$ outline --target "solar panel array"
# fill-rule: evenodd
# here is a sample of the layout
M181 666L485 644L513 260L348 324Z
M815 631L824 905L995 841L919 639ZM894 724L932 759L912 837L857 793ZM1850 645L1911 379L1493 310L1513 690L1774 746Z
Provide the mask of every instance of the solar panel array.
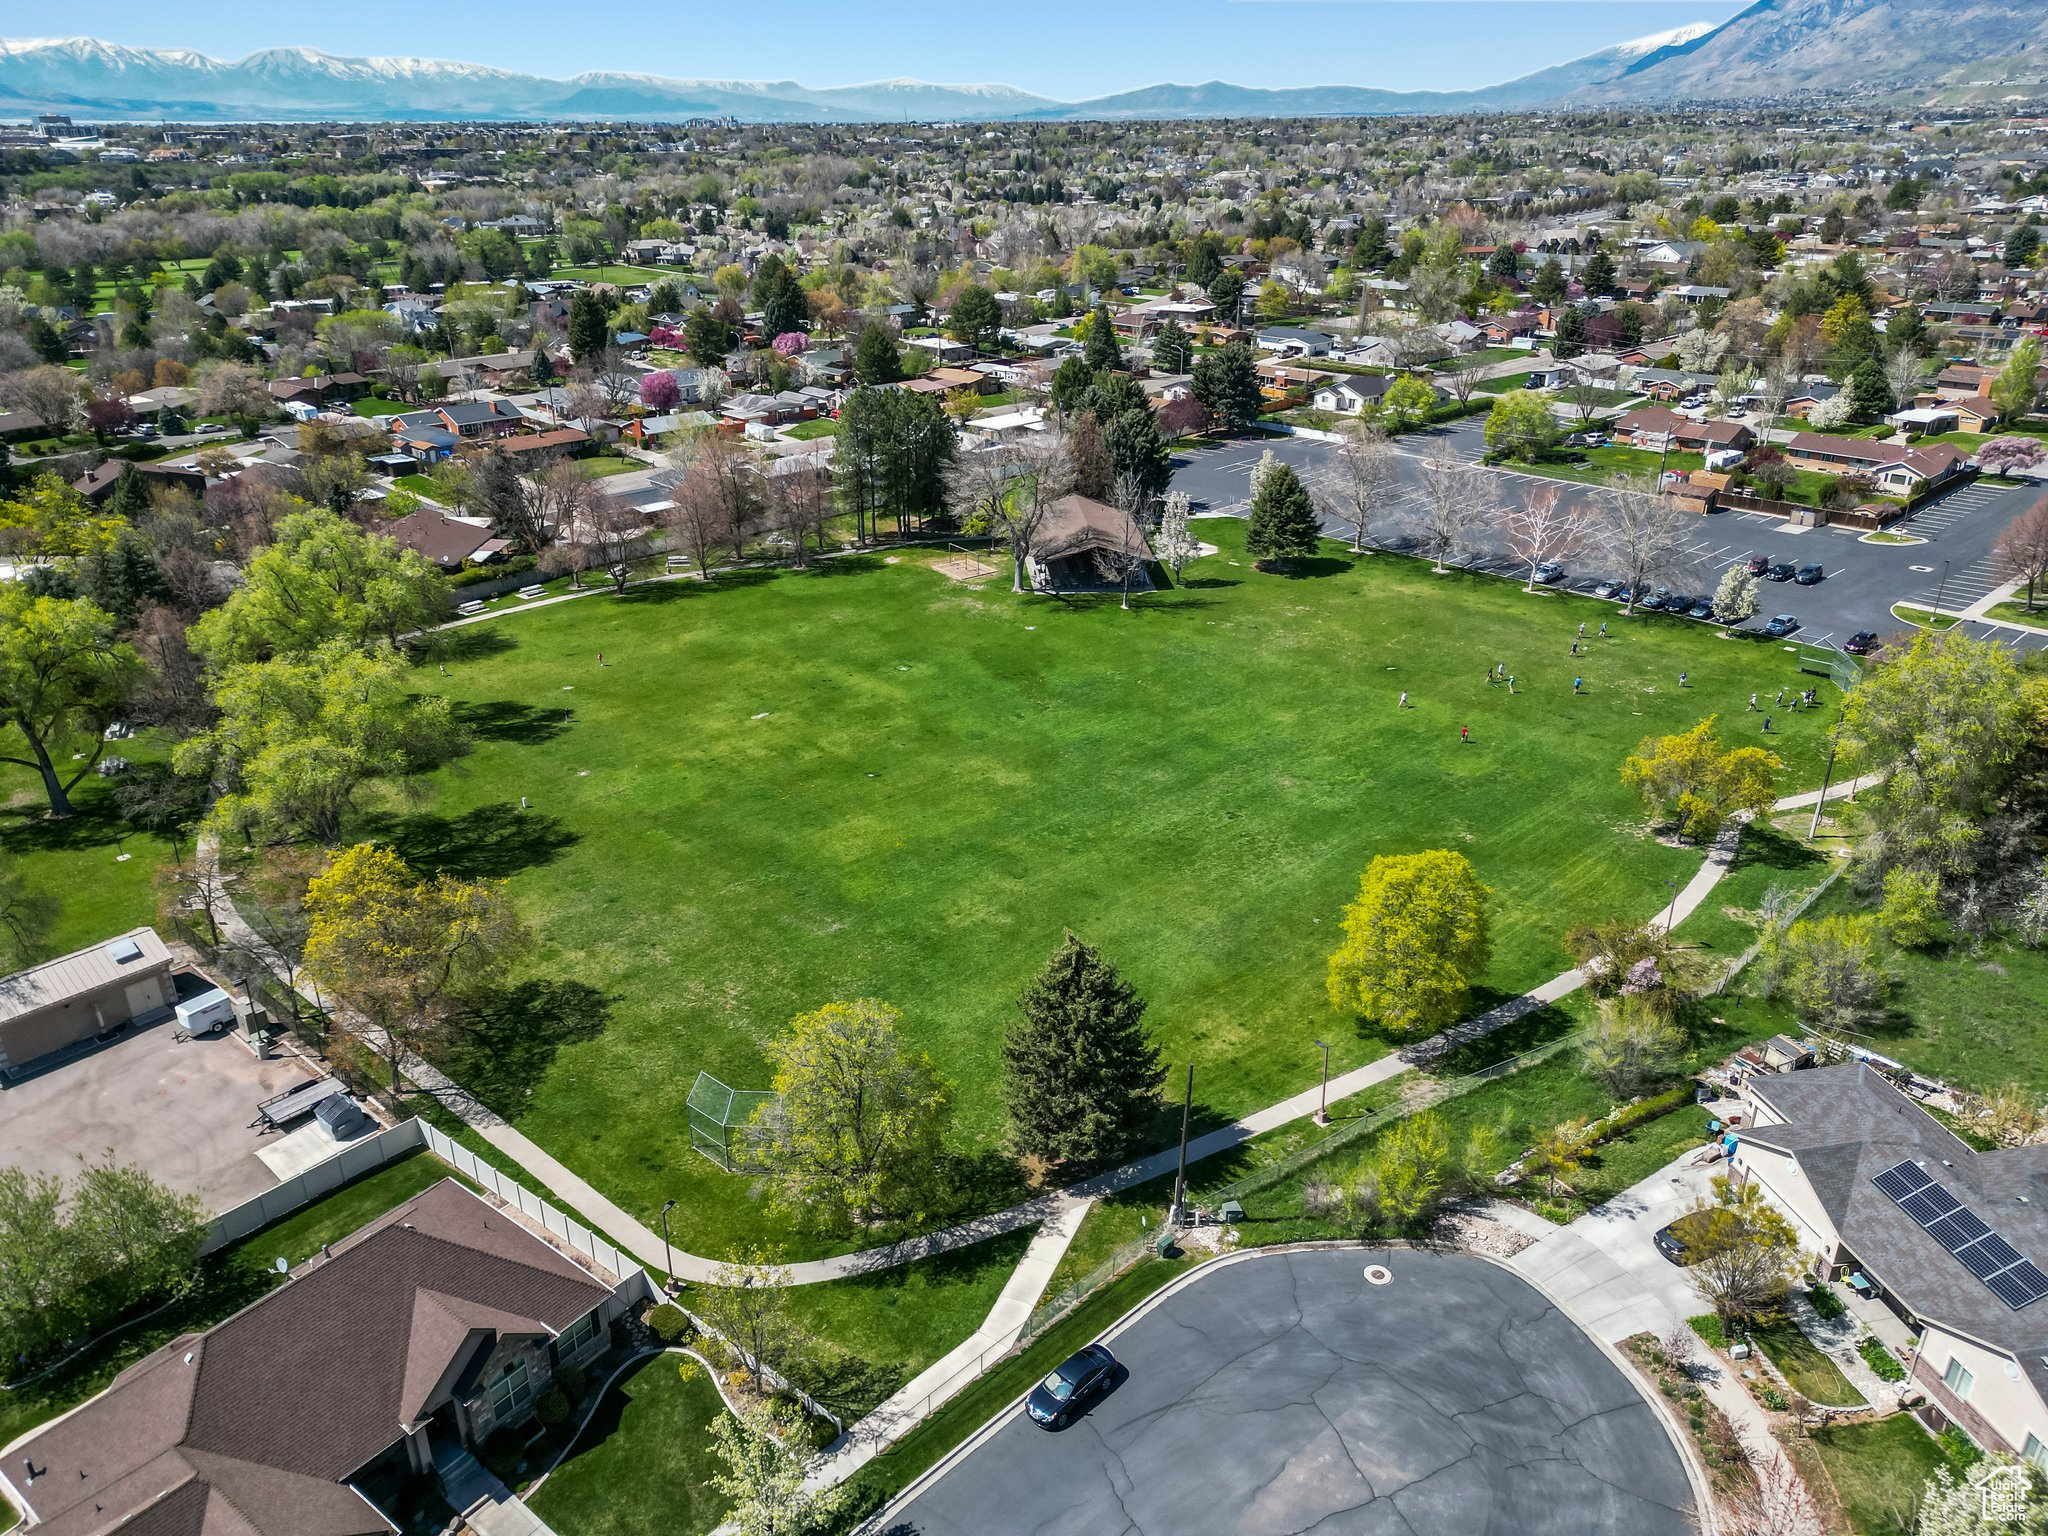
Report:
M1894 1165L1873 1178L1874 1184L2009 1307L2017 1310L2048 1295L2048 1276L1917 1164L1909 1160Z

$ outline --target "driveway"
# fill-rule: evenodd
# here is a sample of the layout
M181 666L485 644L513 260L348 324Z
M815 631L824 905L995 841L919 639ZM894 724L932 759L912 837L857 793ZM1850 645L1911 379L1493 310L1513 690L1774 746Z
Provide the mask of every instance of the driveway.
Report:
M1591 1530L1670 1536L1691 1531L1692 1483L1662 1420L1615 1361L1537 1291L1492 1262L1455 1253L1349 1248L1256 1255L1210 1267L1109 1338L1127 1373L1107 1396L1063 1432L1046 1432L1014 1410L899 1511L892 1536L980 1536L999 1530L1045 1536L1271 1536L1313 1530L1325 1536L1409 1536L1430 1531L1476 1536L1580 1536ZM1376 1262L1392 1271L1389 1284L1370 1285L1361 1271Z

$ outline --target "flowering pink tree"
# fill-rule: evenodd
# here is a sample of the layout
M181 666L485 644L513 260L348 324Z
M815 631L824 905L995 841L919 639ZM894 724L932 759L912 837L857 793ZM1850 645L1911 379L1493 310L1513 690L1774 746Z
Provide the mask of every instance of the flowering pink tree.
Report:
M776 353L785 358L793 357L807 350L809 345L809 337L798 330L777 335L770 344Z
M654 412L667 412L673 410L680 402L680 390L673 372L662 370L648 373L641 378L639 394L642 405Z
M1987 473L2005 474L2039 465L2048 455L2048 447L2036 439L2018 436L2003 436L1995 439L1981 447L1975 456L1977 465Z
M666 326L656 324L651 329L650 340L653 345L660 347L681 347L684 343L683 334Z

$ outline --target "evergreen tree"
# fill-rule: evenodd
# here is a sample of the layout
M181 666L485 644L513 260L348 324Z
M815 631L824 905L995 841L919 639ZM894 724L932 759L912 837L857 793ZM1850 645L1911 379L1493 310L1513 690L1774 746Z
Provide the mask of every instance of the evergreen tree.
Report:
M1894 355L1904 350L1922 351L1921 345L1925 335L1925 324L1917 305L1906 304L1898 307L1888 320L1885 335L1886 343Z
M1005 1092L1018 1149L1027 1154L1054 1160L1105 1163L1133 1150L1157 1104L1166 1071L1142 1024L1146 1003L1098 951L1070 933L1020 998L1021 1019L1011 1027L1004 1042Z
M1105 306L1099 305L1093 311L1084 347L1083 358L1092 373L1122 370L1123 360L1111 319Z
M1528 283L1529 292L1540 301L1547 305L1556 304L1565 296L1567 280L1560 264L1553 257L1545 260Z
M953 339L984 349L994 349L1003 323L1000 305L991 291L977 284L969 284L961 289L948 314L946 331Z
M1206 290L1223 270L1219 243L1213 235L1204 234L1193 241L1187 255L1186 276L1190 282Z
M1234 269L1224 269L1206 288L1207 295L1216 307L1218 322L1232 327L1237 324L1244 286L1243 277Z
M1279 463L1265 476L1252 501L1245 545L1247 553L1260 563L1275 562L1283 565L1290 560L1314 555L1319 547L1321 531L1310 494L1290 465Z
M694 360L704 366L715 366L732 351L736 341L734 330L713 307L703 306L691 312L685 325L686 349Z
M571 352L578 363L586 363L602 354L610 340L609 318L602 302L596 295L587 291L579 291L572 296L567 319L567 337ZM449 353L454 350L453 334L446 336L442 350Z
M1179 373L1188 371L1192 358L1193 340L1175 318L1168 317L1152 341L1151 355L1154 366L1166 372Z
M1393 259L1393 252L1389 243L1387 220L1381 215L1370 215L1362 221L1353 249L1352 264L1357 270L1376 271L1384 269Z
M1264 405L1255 363L1249 347L1243 342L1234 342L1196 359L1191 386L1192 395L1229 431L1243 431L1255 423Z
M780 258L771 254L762 260L754 278L753 297L763 314L763 333L769 339L783 334L808 331L809 322L808 301L800 284Z
M64 341L50 323L38 314L31 318L27 326L26 335L29 346L43 362L62 365L68 357L68 351Z
M150 503L147 489L140 472L133 463L123 465L108 499L108 511L126 519L133 519L148 511Z
M1578 356L1585 348L1586 318L1580 309L1573 307L1562 312L1557 318L1552 354L1561 361Z
M1145 405L1120 413L1104 427L1105 442L1120 482L1126 476L1133 479L1149 503L1166 493L1172 477L1170 453L1153 412Z
M1587 260L1581 272L1581 279L1589 296L1600 297L1608 296L1615 290L1616 274L1613 260L1603 251L1595 251Z
M1876 422L1893 408L1893 399L1884 365L1872 358L1858 365L1848 382L1853 414L1859 421Z
M1050 385L1051 403L1056 413L1067 415L1086 408L1093 393L1094 377L1084 358L1070 355L1061 362L1054 372Z
M536 344L532 363L529 370L532 380L536 386L544 387L552 383L555 377L554 364L544 345Z
M1486 267L1492 276L1503 279L1514 277L1518 270L1518 255L1511 243L1503 242L1497 246L1490 256Z
M852 368L855 379L860 386L870 387L901 381L904 369L893 328L885 321L872 321L862 327L856 343Z

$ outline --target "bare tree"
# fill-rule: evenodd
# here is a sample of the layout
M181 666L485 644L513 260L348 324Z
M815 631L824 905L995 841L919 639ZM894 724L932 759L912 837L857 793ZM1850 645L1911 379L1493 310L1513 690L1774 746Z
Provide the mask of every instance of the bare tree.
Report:
M646 514L629 502L600 491L581 515L576 526L579 543L589 547L614 584L615 591L623 592L629 579L631 559L644 552L649 528Z
M1685 519L1650 476L1621 476L1607 495L1607 511L1602 523L1602 539L1630 593L1624 612L1632 613L1644 589L1659 578L1682 576L1683 555L1687 544Z
M690 450L680 450L671 456L672 470L662 478L670 493L671 505L662 518L674 541L698 566L700 579L708 579L709 560L723 538L726 524L723 502L714 476L692 473L698 457L706 451L707 437Z
M688 473L690 479L705 481L718 513L721 538L730 545L735 561L743 557L745 534L760 515L762 501L760 472L745 448L729 435L713 432L699 439Z
M2025 581L2026 586L2026 604L2030 610L2035 601L2037 587L2048 582L2048 503L2037 503L2008 526L1994 552L2002 574L2009 580Z
M1508 550L1527 567L1525 591L1534 591L1538 568L1546 562L1563 560L1582 548L1596 522L1584 503L1560 484L1537 487L1501 503L1501 527Z
M0 383L0 402L32 418L48 432L59 432L67 428L84 408L84 396L79 375L70 369L55 365L45 365L11 375Z
M1385 515L1392 505L1391 493L1397 481L1396 453L1385 430L1375 423L1359 421L1345 424L1344 440L1325 479L1331 506L1354 528L1353 551L1363 550L1373 521Z
M1924 358L1912 347L1901 347L1886 363L1887 383L1900 410L1911 407L1914 397L1924 386Z
M1074 469L1064 435L1046 430L980 453L961 456L961 465L982 461L965 479L954 481L954 496L970 498L1006 536L1013 562L1013 592L1023 592L1025 567L1052 504L1072 489Z
M583 381L570 386L565 392L562 407L570 418L578 422L587 435L594 433L594 424L606 414L607 401L603 389L594 383Z
M1484 507L1492 490L1491 477L1484 476L1460 456L1448 438L1438 441L1424 465L1419 494L1409 502L1409 512L1422 552L1431 558L1438 574L1462 548L1470 528L1484 517Z
M830 476L818 459L809 456L783 460L767 478L768 517L775 526L793 534L796 562L800 567L807 563L806 535L814 541L821 555L824 549L824 525L831 512Z
M1479 381L1488 365L1475 354L1467 354L1457 358L1449 367L1439 370L1437 378L1439 385L1453 397L1461 408L1468 405Z
M1809 1491L1781 1449L1773 1444L1767 1458L1757 1469L1754 1484L1736 1483L1726 1495L1719 1524L1724 1536L1807 1536L1823 1527Z
M1128 514L1129 521L1119 529L1118 542L1103 547L1095 553L1096 564L1107 579L1121 585L1121 608L1129 610L1131 584L1146 562L1146 553L1139 530L1139 521L1149 499L1142 477L1126 472L1118 476L1115 492L1116 505Z
M1605 398L1605 387L1581 372L1560 393L1562 398L1574 411L1582 428L1590 424Z

